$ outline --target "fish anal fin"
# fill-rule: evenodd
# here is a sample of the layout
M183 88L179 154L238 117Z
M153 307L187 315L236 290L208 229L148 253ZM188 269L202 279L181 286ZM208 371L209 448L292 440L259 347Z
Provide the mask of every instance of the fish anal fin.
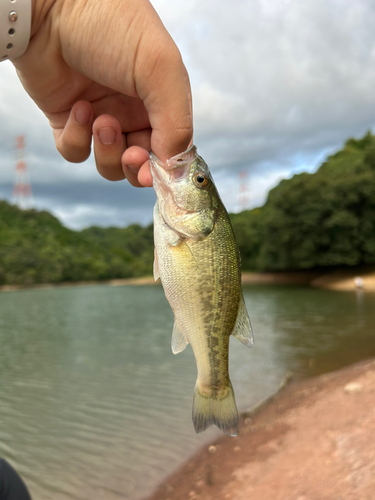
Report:
M245 345L250 347L254 344L254 339L250 320L243 297L242 295L240 302L236 322L232 334L234 337Z
M175 355L183 351L186 347L189 342L185 335L183 333L178 326L176 321L175 321L173 329L171 347L172 347L172 351Z
M153 272L154 280L156 281L160 278L158 262L157 256L156 249L154 249L154 257Z

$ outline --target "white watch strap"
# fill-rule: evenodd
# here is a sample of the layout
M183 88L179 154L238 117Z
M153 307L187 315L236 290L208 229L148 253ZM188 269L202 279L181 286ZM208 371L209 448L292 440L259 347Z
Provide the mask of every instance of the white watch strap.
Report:
M0 0L0 61L17 58L25 52L29 43L31 24L31 0Z

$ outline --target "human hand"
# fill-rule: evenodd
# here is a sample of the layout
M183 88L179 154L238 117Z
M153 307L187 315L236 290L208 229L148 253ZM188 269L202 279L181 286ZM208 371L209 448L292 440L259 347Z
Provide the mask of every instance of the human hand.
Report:
M48 118L53 131L57 149L69 162L82 162L90 156L92 136L97 169L102 176L110 180L128 179L133 186L152 186L152 180L148 159L150 149L163 161L185 150L192 141L192 111L189 79L178 49L148 0L33 0L31 39L27 51L13 62L24 88Z

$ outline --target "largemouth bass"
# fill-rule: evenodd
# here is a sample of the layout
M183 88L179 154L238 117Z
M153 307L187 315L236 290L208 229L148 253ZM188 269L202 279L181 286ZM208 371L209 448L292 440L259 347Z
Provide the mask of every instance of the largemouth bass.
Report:
M175 321L172 336L172 350L175 354L184 350L187 344L191 344L196 361L198 373L193 400L193 424L198 434L214 423L227 435L238 435L238 414L233 390L228 371L228 360L229 338L231 334L250 348L253 343L252 329L244 301L241 286L240 258L229 217L217 191L207 165L197 153L196 147L192 146L185 152L170 159L164 164L151 152L150 159L154 187L157 197L154 213L154 236L155 246L154 279L160 278L168 301L174 313Z

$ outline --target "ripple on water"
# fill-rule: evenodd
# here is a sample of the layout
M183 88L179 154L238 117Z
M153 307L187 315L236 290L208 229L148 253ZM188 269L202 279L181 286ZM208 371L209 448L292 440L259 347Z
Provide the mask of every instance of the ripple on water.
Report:
M195 435L190 418L196 370L190 347L176 357L171 353L170 344L173 317L160 287L114 287L96 287L29 291L1 294L2 306L0 313L0 454L8 458L24 477L36 500L136 499L143 496L199 446L220 433L212 428L200 436ZM362 296L360 300L354 295L291 287L245 287L245 297L254 326L256 345L250 350L231 338L230 349L230 372L239 408L248 408L276 390L287 371L314 375L375 354L375 296Z

